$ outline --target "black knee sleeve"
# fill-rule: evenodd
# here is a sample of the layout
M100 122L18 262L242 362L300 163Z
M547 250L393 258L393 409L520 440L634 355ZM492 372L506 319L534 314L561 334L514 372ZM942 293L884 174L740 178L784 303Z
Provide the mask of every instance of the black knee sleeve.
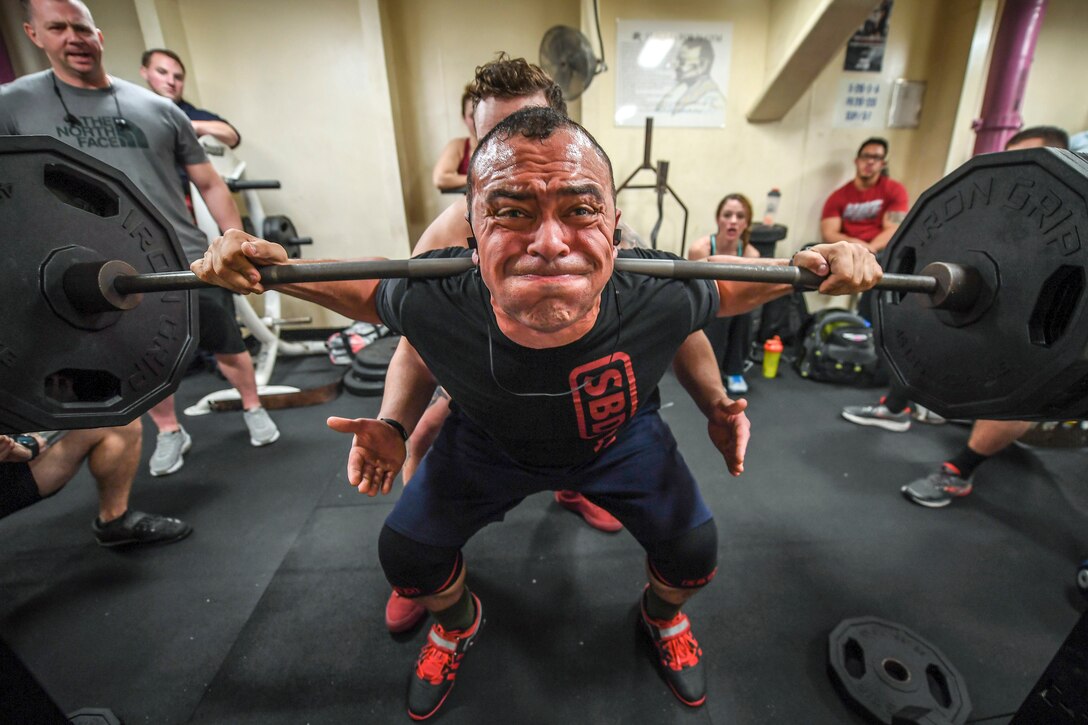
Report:
M1 463L0 468L0 519L36 503L42 499L30 468L26 463Z
M715 521L711 519L706 522L673 539L651 545L646 547L648 562L651 572L662 583L674 588L699 588L710 582L716 573L717 563L717 531Z
M388 581L399 594L406 597L424 596L438 593L449 587L461 573L463 566L460 550L452 547L438 547L420 543L403 535L384 525L379 536L378 551L381 564Z

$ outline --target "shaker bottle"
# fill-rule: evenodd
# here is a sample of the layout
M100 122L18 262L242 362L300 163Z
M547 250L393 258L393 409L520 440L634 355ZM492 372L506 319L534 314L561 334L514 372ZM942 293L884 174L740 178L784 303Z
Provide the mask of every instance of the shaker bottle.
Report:
M772 378L776 377L779 363L783 347L780 337L776 335L764 343L764 353L762 365L762 373L764 378Z

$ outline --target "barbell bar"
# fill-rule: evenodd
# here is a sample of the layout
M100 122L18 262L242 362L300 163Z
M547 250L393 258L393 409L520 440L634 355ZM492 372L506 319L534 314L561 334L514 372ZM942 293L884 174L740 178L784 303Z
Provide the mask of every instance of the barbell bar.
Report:
M138 301L132 296L147 293L181 291L213 287L191 272L137 273L134 268L118 260L74 264L65 275L64 291L73 307L91 312L131 309ZM258 267L262 286L273 287L283 284L397 278L437 278L458 275L474 268L470 257L319 262ZM802 267L619 257L615 261L615 270L666 278L727 280L790 285L802 289L817 289L824 279ZM931 275L887 274L876 289L927 294L936 300L932 306L965 307L971 304L976 290L963 281L971 278L973 270L956 265L934 264Z
M1088 161L1070 152L1037 149L977 157L921 195L888 246L875 317L876 336L894 374L915 400L946 416L1041 419L1082 417L1088 410L1088 284L1085 273L1088 238ZM121 425L143 412L177 388L196 344L196 297L181 292L206 286L191 273L172 226L119 171L49 137L0 137L0 238L8 264L0 295L0 432ZM341 279L446 276L471 269L470 258L291 264L261 270L266 285ZM623 258L615 266L622 271L665 277L731 279L816 288L821 279L798 267Z

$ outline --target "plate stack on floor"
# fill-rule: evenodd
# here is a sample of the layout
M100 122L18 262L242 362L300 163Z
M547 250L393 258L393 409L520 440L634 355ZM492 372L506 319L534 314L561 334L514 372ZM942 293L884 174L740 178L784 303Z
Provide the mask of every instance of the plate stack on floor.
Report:
M344 375L343 382L345 390L354 395L366 397L382 395L388 366L400 339L400 335L392 335L375 340L359 351L355 356L348 371Z

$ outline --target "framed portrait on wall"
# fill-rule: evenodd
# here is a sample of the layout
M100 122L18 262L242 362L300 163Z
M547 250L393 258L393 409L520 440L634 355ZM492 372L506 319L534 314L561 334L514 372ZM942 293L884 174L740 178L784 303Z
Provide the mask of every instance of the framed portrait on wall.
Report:
M614 119L617 126L644 127L646 116L652 116L656 126L687 127L724 127L730 62L732 23L617 20L617 47L615 108Z

